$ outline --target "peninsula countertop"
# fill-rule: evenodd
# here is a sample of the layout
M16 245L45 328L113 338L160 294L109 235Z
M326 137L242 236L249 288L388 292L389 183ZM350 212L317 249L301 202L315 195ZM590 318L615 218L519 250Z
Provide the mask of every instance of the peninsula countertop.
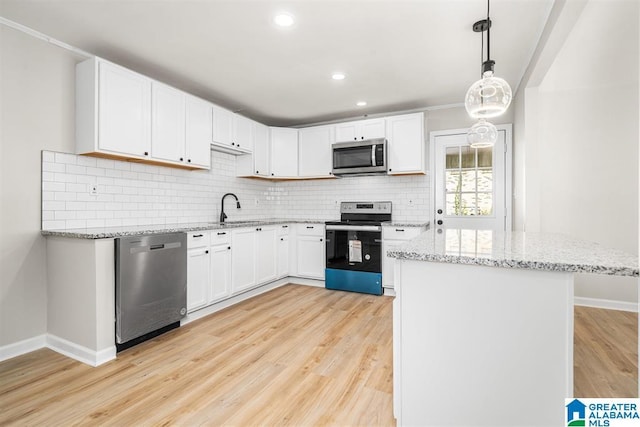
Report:
M386 252L389 256L397 259L522 269L584 273L639 277L638 257L619 250L608 248L596 243L576 239L560 234L524 232L498 232L491 230L439 229L430 229L408 242Z

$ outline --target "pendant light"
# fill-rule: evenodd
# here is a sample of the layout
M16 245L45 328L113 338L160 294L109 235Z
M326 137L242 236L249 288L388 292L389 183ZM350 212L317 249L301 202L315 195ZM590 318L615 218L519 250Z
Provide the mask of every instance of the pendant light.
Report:
M487 18L476 22L473 26L473 31L482 33L481 58L484 59L484 31L487 35L487 45L486 60L482 62L482 66L481 79L475 82L468 90L465 99L465 107L468 113L472 118L481 119L485 119L495 117L504 113L510 105L512 98L512 92L510 86L504 79L494 76L494 69L495 61L491 60L490 55L490 30L492 23L489 16L489 0L487 0Z
M479 148L492 147L495 143L497 139L497 128L492 123L488 122L484 119L480 119L467 131L467 141L472 148Z

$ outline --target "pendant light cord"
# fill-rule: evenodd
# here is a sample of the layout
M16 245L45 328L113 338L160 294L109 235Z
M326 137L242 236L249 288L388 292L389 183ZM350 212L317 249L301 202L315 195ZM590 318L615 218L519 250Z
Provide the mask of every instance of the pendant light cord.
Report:
M490 14L490 0L487 0L487 61L490 61L490 35L491 21L489 16Z

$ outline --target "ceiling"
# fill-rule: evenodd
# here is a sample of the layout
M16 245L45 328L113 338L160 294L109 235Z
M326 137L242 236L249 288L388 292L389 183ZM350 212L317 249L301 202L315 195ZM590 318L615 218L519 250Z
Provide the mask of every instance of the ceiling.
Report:
M403 111L461 103L468 87L480 76L481 36L471 30L472 23L486 16L486 0L413 0L343 1L321 0L276 1L262 0L0 0L0 16L31 28L68 44L189 92L268 125L291 126L387 112ZM496 75L505 78L515 90L528 64L549 14L553 0L492 0L491 56L496 62ZM277 28L272 21L273 14L284 10L296 18L291 28ZM344 71L346 79L337 81L330 79L334 71ZM356 107L356 101L368 102L366 107Z

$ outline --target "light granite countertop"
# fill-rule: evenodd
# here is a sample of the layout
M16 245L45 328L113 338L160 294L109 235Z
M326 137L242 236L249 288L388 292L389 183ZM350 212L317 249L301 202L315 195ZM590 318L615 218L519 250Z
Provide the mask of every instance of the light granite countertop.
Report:
M224 223L214 222L174 224L156 225L132 226L89 228L60 230L42 230L41 235L48 237L59 237L83 239L99 239L141 235L210 230L272 225L283 224L301 223L312 224L324 224L324 220L278 219L267 219L263 220L255 220L229 221Z
M639 273L638 264L638 257L619 250L608 248L596 243L579 240L559 234L512 232L497 232L488 230L433 229L428 230L412 240L386 252L389 256L397 259L512 268L567 272L590 273L637 277Z

